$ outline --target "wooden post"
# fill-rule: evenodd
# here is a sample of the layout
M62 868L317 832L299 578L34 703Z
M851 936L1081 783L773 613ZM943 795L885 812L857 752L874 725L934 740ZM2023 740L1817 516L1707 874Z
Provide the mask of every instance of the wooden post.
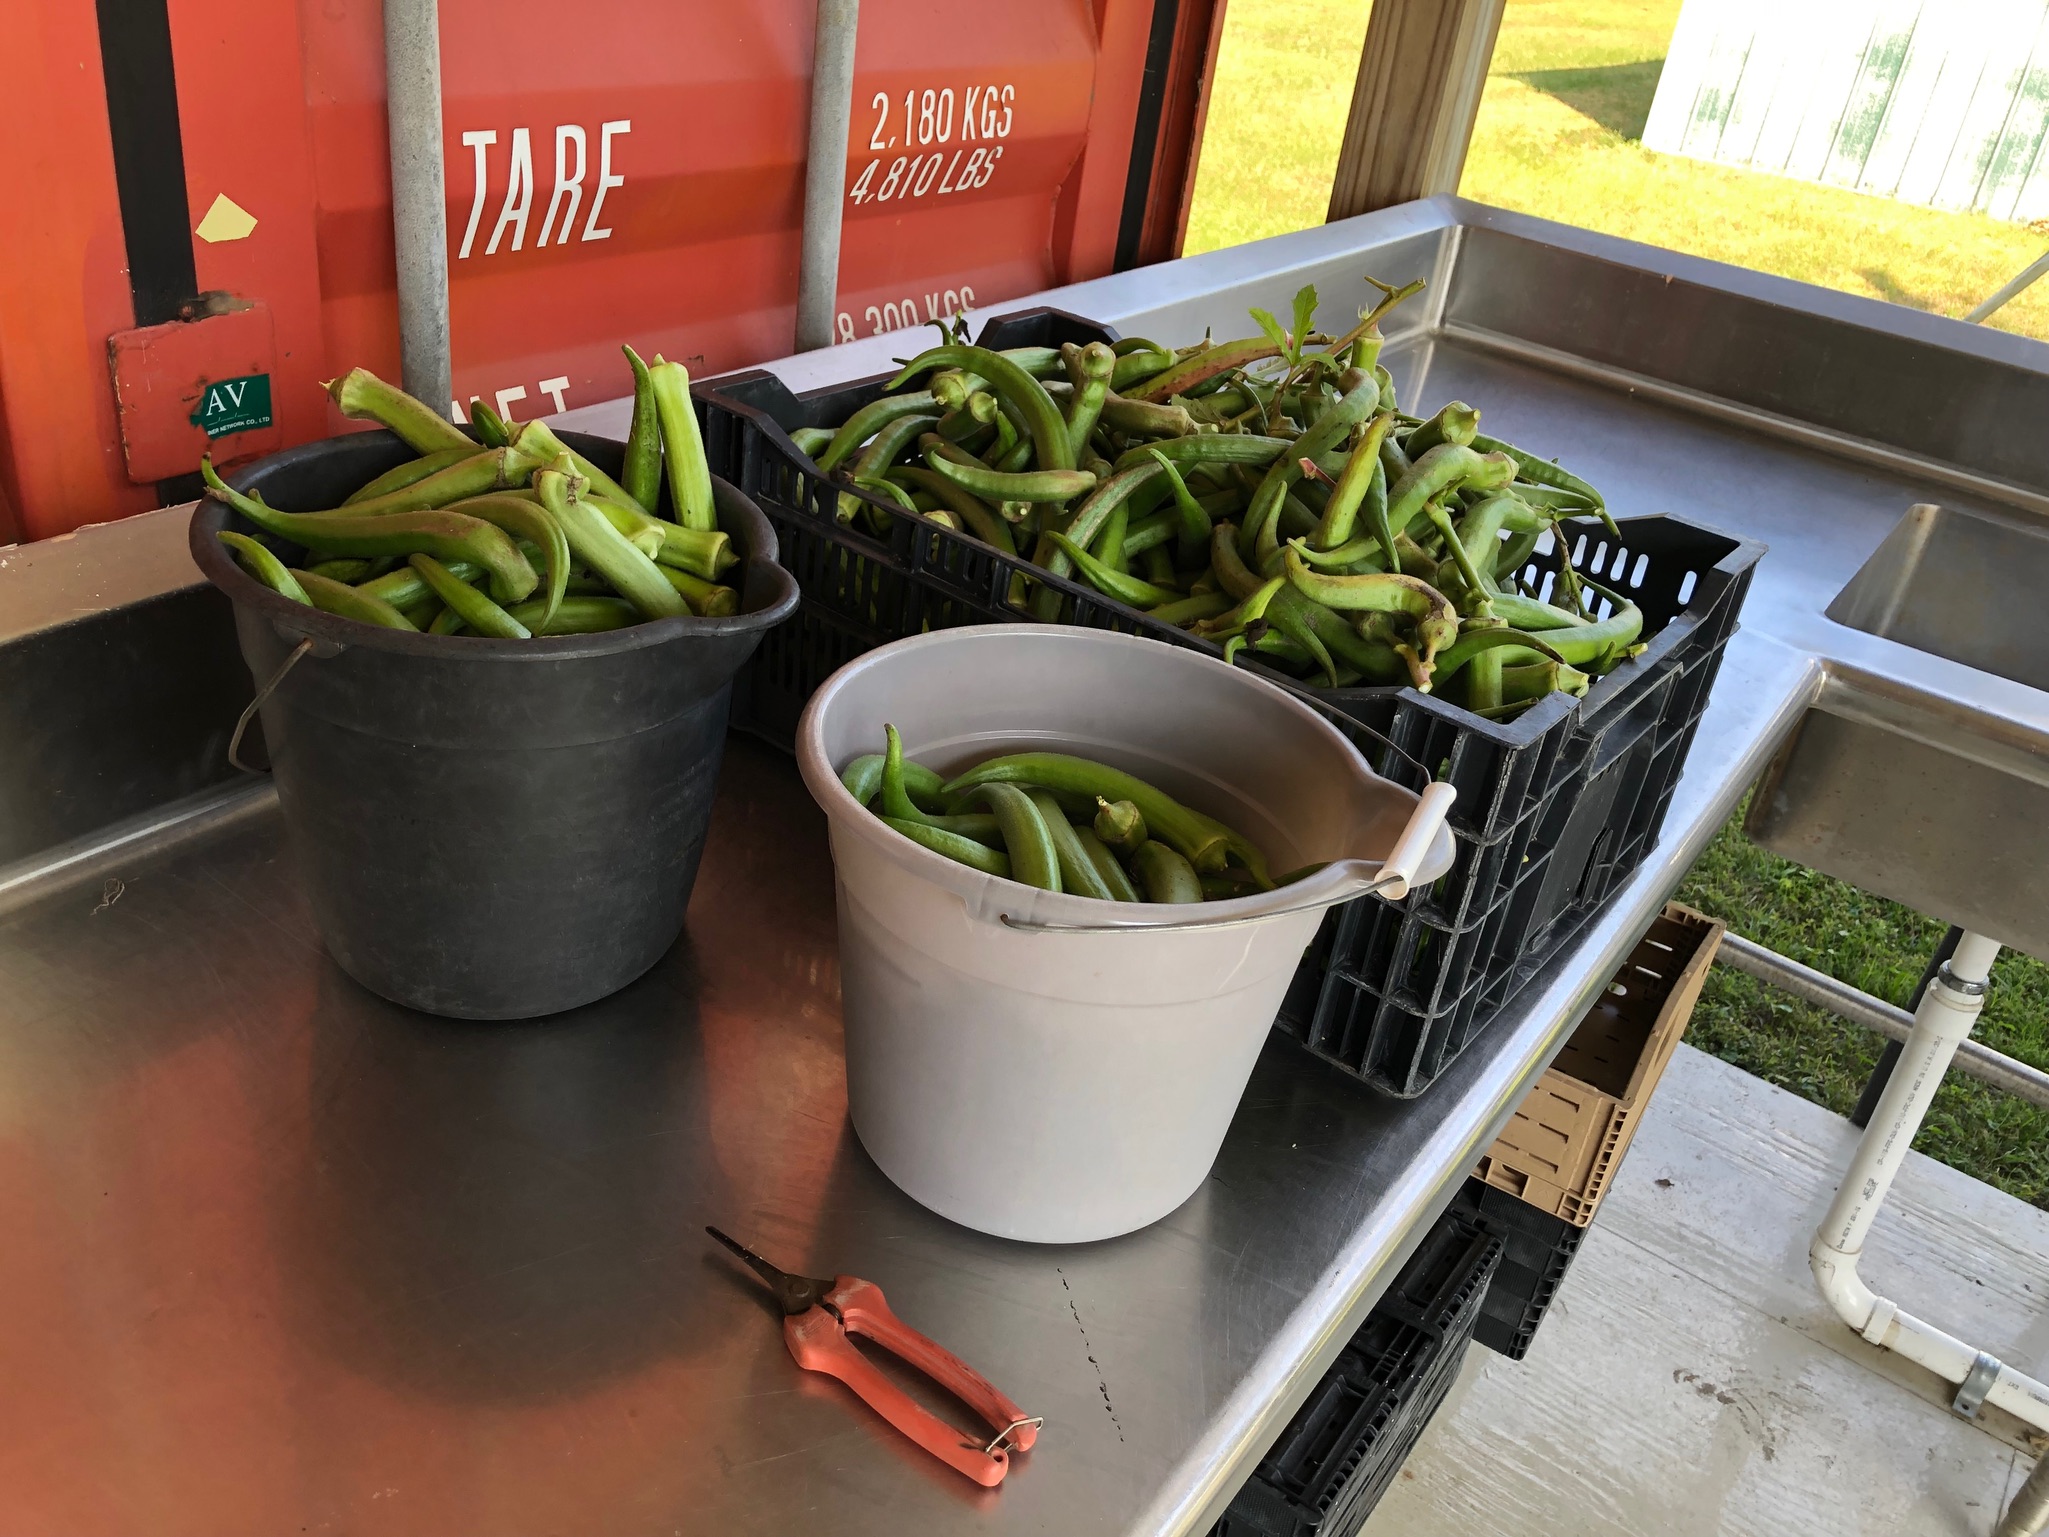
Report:
M1457 187L1503 11L1504 0L1374 0L1326 219L1334 220L1426 196L1453 193Z

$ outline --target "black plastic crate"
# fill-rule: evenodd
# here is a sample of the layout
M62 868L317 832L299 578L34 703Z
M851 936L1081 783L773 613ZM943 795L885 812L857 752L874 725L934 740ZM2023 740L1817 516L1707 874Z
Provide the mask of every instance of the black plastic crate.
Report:
M838 495L848 493L895 513L894 505L820 476L787 435L792 428L835 426L884 392L888 374L795 396L775 374L758 370L720 377L694 388L710 467L754 498L777 530L781 562L797 577L804 599L794 619L770 632L735 686L731 724L788 750L804 703L832 672L859 653L904 636L960 625L1024 621L1032 617L1006 602L1013 572L1027 569L1041 582L1046 574L969 536L896 515L887 538L842 526L833 518ZM977 343L997 349L1117 340L1115 331L1061 310L1041 307L994 318L982 327ZM1069 599L1070 621L1171 640L1176 633L1073 581L1051 580Z
M1452 1213L1464 1215L1503 1244L1503 1251L1480 1311L1473 1338L1488 1348L1517 1361L1526 1356L1537 1330L1585 1236L1586 1230L1470 1176L1454 1201Z
M1566 524L1576 568L1629 595L1645 611L1647 650L1597 682L1585 701L1557 694L1503 724L1405 687L1322 689L1266 674L1327 710L1380 772L1415 789L1428 777L1448 777L1460 792L1449 816L1457 857L1447 875L1396 905L1363 898L1328 913L1285 1000L1276 1026L1312 1052L1384 1093L1419 1095L1639 864L1656 841L1670 796L1762 547L1664 516L1625 522L1620 543L1590 519ZM1119 630L1222 656L1222 649L955 531L897 515L886 539L838 525L832 511L845 486L822 477L787 437L790 428L838 423L884 390L886 375L796 397L772 373L756 372L717 379L697 388L712 467L752 496L777 529L783 559L805 594L798 618L770 632L735 689L734 725L787 747L808 695L841 664L875 645L935 628L1029 619L1006 601L1018 571L1065 594L1063 622ZM1113 338L1109 330L1059 310L1037 309L989 322L978 340L996 348ZM1540 593L1557 577L1557 554L1547 544L1524 574Z
M1455 1210L1441 1218L1212 1529L1212 1537L1347 1537L1358 1530L1401 1466L1455 1379L1503 1250L1502 1241Z
M1319 1056L1391 1095L1419 1094L1592 916L1653 848L1762 548L1666 516L1626 520L1620 542L1596 524L1568 524L1576 567L1631 597L1646 613L1647 650L1597 682L1581 702L1557 694L1505 725L1488 722L1458 707L1408 690L1306 690L1359 725L1352 740L1383 775L1419 789L1426 775L1449 778L1460 792L1451 814L1457 856L1446 876L1398 905L1360 900L1329 912L1287 997L1276 1026ZM1527 575L1540 586L1550 568L1533 563Z

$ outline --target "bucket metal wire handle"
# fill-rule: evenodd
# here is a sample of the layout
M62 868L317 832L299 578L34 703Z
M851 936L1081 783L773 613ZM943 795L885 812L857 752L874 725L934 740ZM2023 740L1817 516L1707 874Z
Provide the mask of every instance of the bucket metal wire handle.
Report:
M1307 900L1278 907L1265 907L1253 912L1173 921L1093 924L1051 923L999 914L999 923L1021 932L1048 933L1169 932L1229 927L1330 905L1360 896L1380 894L1396 901L1407 895L1419 869L1441 833L1457 792L1451 784L1439 781L1426 786L1386 861L1349 860L1334 862L1362 873L1376 868L1380 873L1350 889L1334 893L1326 887Z
M300 639L269 679L256 693L239 717L228 745L227 756L231 765L245 772L256 774L269 773L268 766L260 767L245 763L240 756L240 747L247 728L262 705L296 664L316 646L311 636Z
M1261 921L1306 910L1331 906L1334 902L1377 893L1397 885L1406 889L1406 880L1399 873L1376 879L1336 897L1323 893L1307 901L1248 914L1189 919L1180 921L1094 924L1048 923L1001 914L997 920L1005 926L1021 932L1052 933L1172 932L1220 928Z

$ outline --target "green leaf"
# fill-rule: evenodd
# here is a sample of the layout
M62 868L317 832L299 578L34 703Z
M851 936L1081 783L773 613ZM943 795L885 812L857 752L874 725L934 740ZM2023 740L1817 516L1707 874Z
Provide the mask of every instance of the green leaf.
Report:
M1311 283L1298 291L1293 299L1293 348L1290 355L1291 364L1299 362L1307 337L1312 333L1315 312L1318 302L1317 290Z
M1262 331L1285 356L1291 351L1288 337L1278 321L1269 311L1253 307L1249 312L1251 318L1258 324Z

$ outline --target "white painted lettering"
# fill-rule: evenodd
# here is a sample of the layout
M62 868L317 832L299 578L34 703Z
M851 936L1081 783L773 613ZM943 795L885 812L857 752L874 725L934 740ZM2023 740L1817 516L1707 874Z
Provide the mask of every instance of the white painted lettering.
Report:
M532 200L533 186L531 146L529 130L523 127L513 129L511 140L511 162L505 198L497 221L485 250L486 255L495 254L507 228L512 227L513 235L510 250L517 251L523 247Z
M601 126L601 139L599 176L593 192L589 215L581 238L584 242L609 238L613 232L609 227L599 228L598 222L607 191L623 185L624 177L612 175L612 142L614 137L631 132L631 120L605 121Z
M527 392L524 386L514 386L497 391L495 397L497 414L510 426L514 420L511 409L512 402L526 399Z
M573 123L557 126L555 134L554 183L544 223L536 247L546 247L559 207L567 194L567 205L562 217L558 245L567 243L580 205L587 162L586 136L582 127ZM566 150L573 142L575 149L575 169L573 175L568 174Z
M459 260L470 256L485 200L487 176L487 146L495 144L497 137L495 131L466 131L462 136L462 143L474 150L474 185L473 202L459 254ZM458 406L456 420L463 420Z
M538 382L540 391L552 398L555 412L560 412L567 409L565 397L566 390L570 383L570 376L558 376Z

